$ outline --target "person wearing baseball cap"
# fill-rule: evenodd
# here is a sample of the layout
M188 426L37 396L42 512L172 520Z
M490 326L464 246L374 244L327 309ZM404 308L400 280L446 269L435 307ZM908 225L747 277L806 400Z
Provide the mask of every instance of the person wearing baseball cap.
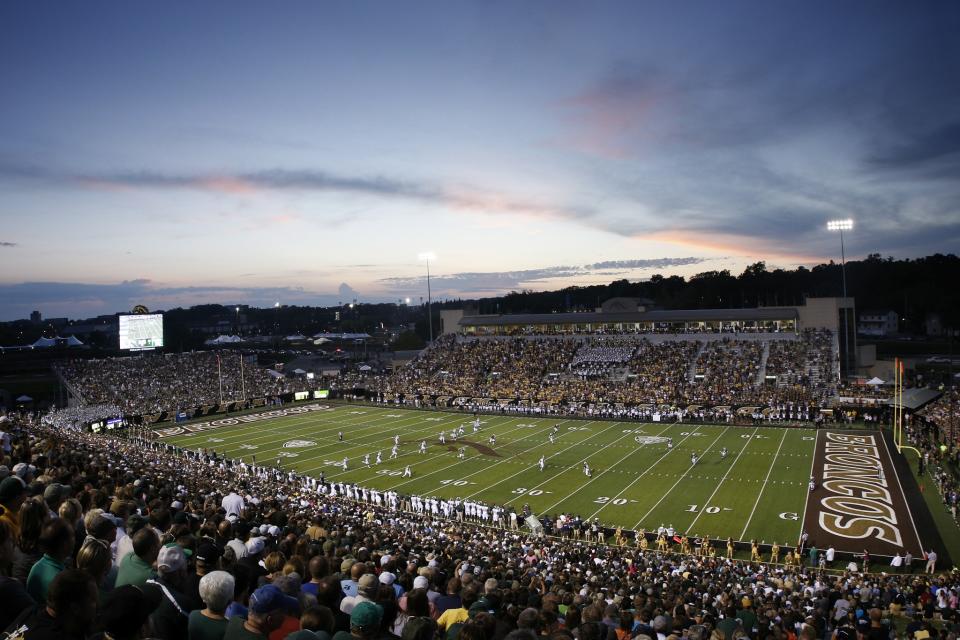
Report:
M333 635L333 640L344 640L371 639L381 636L380 627L383 616L383 607L373 602L361 602L355 605L350 615L350 632L340 631Z
M161 638L182 638L188 635L188 615L194 604L185 592L185 584L187 576L187 560L183 549L178 544L170 544L160 549L156 562L158 578L147 580L143 588L151 597L155 597L158 592L161 599L160 604L150 617L157 636Z
M250 595L248 614L247 618L235 617L230 618L223 640L266 640L273 631L280 628L287 612L298 612L298 603L296 599L286 595L274 585L268 584L258 588Z
M357 595L344 597L341 601L340 606L340 611L346 614L351 614L355 606L361 602L374 602L379 588L380 582L375 574L368 573L361 576L358 582Z

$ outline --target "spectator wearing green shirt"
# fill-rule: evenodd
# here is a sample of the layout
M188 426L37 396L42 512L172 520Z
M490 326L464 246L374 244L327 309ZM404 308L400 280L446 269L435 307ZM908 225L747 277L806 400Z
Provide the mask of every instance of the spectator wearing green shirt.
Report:
M149 527L144 527L135 533L133 537L133 553L128 553L121 561L114 587L118 587L130 584L139 587L143 587L149 579L153 579L156 575L153 569L153 564L157 559L161 546L160 540L154 531Z
M195 610L190 613L188 623L188 632L189 640L222 640L228 624L225 615L226 608L233 599L235 584L234 576L227 572L217 570L206 574L199 580L199 594L206 606L203 610Z
M43 527L39 540L39 545L44 554L33 566L28 575L26 586L28 592L38 604L46 602L47 591L54 578L65 569L65 562L74 549L74 528L63 520L58 518L47 522Z

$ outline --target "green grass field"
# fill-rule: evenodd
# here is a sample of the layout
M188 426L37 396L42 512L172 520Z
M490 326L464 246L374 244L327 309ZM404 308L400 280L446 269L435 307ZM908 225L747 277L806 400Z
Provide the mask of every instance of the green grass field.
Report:
M332 404L329 411L295 415L165 438L169 442L192 449L204 447L248 462L255 453L259 464L274 464L279 456L284 467L318 477L322 470L328 479L425 496L472 498L518 508L527 503L538 515L564 512L595 518L610 526L653 529L663 524L691 534L793 544L800 535L816 431L808 429L544 419L525 417L481 416L481 432L473 434L469 415ZM458 444L439 445L438 434L464 424L467 432ZM673 449L660 442L639 446L633 439L638 435L673 438ZM369 452L372 462L381 450L384 463L365 467L361 458ZM395 435L401 438L399 459L388 460ZM458 460L457 449L466 442L483 446L467 446L466 460ZM555 443L550 445L548 434L555 424L561 429ZM498 439L491 452L483 452L492 433ZM584 461L594 470L590 479L581 472ZM406 464L411 466L413 478L400 477ZM537 464L540 455L546 456L546 469L541 472ZM695 450L702 459L691 468L690 457ZM420 440L427 440L427 454L418 453ZM338 466L344 457L350 458L346 473ZM344 442L338 442L337 431L344 431ZM724 446L729 452L724 460L719 453Z

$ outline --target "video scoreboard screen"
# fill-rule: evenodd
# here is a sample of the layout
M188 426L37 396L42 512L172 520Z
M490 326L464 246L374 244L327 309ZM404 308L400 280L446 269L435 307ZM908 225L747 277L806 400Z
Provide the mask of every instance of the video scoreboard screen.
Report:
M119 346L121 350L141 351L159 348L163 348L163 314L139 314L135 315L119 315Z

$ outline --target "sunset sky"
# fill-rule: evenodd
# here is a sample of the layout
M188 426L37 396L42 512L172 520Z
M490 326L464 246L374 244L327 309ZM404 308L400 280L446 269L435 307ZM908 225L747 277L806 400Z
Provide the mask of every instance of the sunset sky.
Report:
M551 1L333 2L13 2L0 4L0 321L25 317L35 308L50 316L83 317L128 309L139 302L158 309L216 301L257 305L385 301L425 295L425 265L417 255L431 250L434 298L489 296L521 288L543 289L727 268L736 273L757 259L782 268L839 258L839 237L826 231L826 220L853 217L857 227L845 237L848 258L874 253L910 258L960 247L960 2L585 2Z

